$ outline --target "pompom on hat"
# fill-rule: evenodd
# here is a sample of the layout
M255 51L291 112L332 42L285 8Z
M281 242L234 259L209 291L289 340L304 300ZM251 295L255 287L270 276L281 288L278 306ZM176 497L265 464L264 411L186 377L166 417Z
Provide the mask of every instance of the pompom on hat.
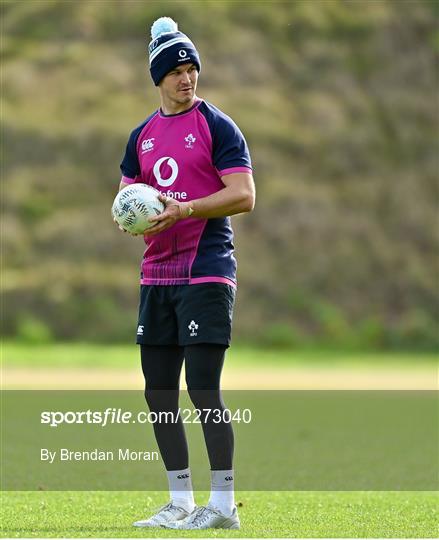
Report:
M201 68L201 64L198 52L192 42L186 35L179 31L177 23L172 19L168 17L161 17L154 22L151 28L151 41L148 48L149 53L150 73L155 85L158 86L163 77L177 66L186 63L193 63L199 72Z

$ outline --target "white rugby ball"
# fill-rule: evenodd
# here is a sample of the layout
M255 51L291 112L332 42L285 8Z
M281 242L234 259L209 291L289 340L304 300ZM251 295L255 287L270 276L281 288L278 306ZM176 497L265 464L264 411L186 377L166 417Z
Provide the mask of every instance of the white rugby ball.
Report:
M159 191L149 185L141 183L136 183L127 186L120 191L115 198L112 208L112 213L117 223L127 231L134 234L139 234L154 225L154 223L149 222L149 218L153 217L163 212L165 208L164 204L158 199Z

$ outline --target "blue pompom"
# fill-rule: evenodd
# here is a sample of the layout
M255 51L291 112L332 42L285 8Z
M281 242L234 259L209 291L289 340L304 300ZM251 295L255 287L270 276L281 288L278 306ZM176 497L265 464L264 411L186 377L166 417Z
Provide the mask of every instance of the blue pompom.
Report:
M151 36L153 41L163 34L168 33L173 33L178 31L178 25L174 20L169 17L161 17L154 22L151 28Z

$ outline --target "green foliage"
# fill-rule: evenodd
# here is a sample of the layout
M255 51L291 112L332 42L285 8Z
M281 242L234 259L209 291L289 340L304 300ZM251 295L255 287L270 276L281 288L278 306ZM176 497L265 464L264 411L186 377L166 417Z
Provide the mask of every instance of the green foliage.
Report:
M262 330L262 334L257 341L267 347L275 349L290 349L301 344L303 340L293 326L282 323L272 324L268 325Z
M437 318L430 317L422 310L415 310L406 313L396 328L389 332L388 338L391 346L398 348L404 345L413 349L426 350L430 350L433 344L437 350L439 347L439 330Z
M122 235L113 226L109 212L119 179L119 165L129 132L158 106L157 94L147 74L146 49L150 22L165 13L175 18L199 48L203 64L198 93L235 118L250 144L257 187L256 211L235 220L240 290L233 335L279 347L316 343L338 346L435 349L439 345L437 267L437 169L437 3L428 0L413 2L345 2L341 0L282 2L205 1L201 2L154 2L66 2L60 1L2 2L3 144L3 206L2 241L6 264L3 282L6 313L4 328L7 336L21 335L19 308L48 327L57 339L132 340L137 306L137 272L143 242Z
M385 343L386 327L382 320L381 320L376 316L370 316L361 321L357 326L355 337L359 348L366 348L370 347L374 349L379 349L383 347Z
M21 342L31 345L37 345L50 343L53 339L53 336L50 328L46 323L31 316L23 315L18 322L16 332L17 339Z
M320 331L323 337L336 344L344 343L349 338L350 328L341 310L335 306L326 302L321 301L310 305L311 313L321 329Z

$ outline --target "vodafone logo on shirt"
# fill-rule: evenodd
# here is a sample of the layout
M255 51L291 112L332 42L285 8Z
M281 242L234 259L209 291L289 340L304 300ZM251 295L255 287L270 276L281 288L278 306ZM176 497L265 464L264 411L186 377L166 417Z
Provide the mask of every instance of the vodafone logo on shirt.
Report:
M171 157L166 156L157 160L153 168L153 173L155 177L158 184L163 187L168 187L172 185L176 179L178 175L179 170L177 162Z
M179 172L178 164L172 157L166 156L156 160L153 169L153 174L158 184L163 187L170 187L175 181ZM164 195L179 200L186 200L188 196L187 191L173 191L168 189L160 192Z

